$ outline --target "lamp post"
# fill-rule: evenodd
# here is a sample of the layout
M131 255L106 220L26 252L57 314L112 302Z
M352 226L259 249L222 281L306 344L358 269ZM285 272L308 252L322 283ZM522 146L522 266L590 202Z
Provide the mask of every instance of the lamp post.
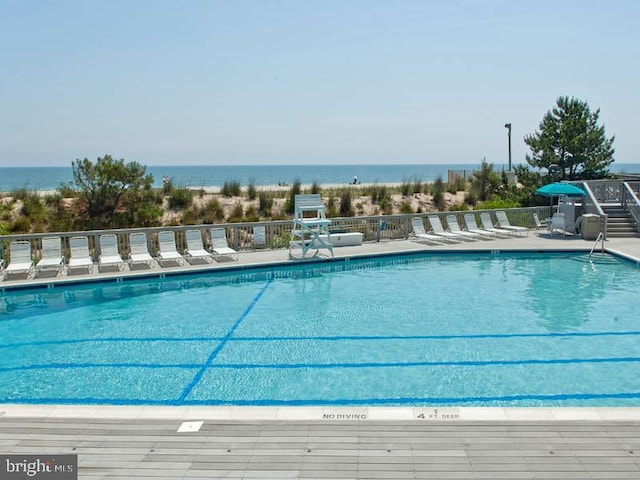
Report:
M504 127L508 129L508 170L511 171L511 143L511 123L506 123Z

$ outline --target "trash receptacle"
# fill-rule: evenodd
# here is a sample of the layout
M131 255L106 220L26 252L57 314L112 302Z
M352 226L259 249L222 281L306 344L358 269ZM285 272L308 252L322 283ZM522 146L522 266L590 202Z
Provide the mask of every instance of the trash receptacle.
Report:
M600 231L600 219L599 215L593 214L583 214L582 217L581 232L583 239L588 240L594 240L597 238Z

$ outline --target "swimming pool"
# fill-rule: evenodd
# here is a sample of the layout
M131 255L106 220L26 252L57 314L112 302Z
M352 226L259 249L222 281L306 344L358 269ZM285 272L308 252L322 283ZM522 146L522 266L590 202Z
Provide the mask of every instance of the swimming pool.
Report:
M590 264L581 253L431 253L318 263L5 292L0 301L0 403L195 405L449 405L472 406L640 406L640 327L636 316L640 292L639 269L632 263L611 256Z

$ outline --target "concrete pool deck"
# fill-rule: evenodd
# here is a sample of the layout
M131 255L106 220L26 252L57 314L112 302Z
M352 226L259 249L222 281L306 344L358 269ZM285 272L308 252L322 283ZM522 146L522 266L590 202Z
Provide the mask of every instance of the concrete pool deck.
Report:
M147 407L40 405L5 405L0 405L0 454L28 455L78 454L79 478L139 479L164 478L327 478L348 479L389 478L536 478L579 479L640 478L640 408L585 408L379 407ZM336 258L424 251L525 250L541 251L568 250L590 251L594 242L575 238L531 234L527 237L432 246L409 241L390 241L334 249ZM160 270L157 266L152 272L189 271L288 263L288 250L242 251L238 262ZM0 287L118 277L123 273L97 274L0 282ZM606 241L606 249L640 262L640 238L627 238ZM177 432L183 422L197 422L186 426L187 431ZM124 274L149 275L149 270Z

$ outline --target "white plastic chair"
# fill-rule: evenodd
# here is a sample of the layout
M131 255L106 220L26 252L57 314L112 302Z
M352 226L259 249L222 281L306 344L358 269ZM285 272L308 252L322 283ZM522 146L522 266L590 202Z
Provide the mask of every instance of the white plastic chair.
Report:
M503 211L496 211L496 217L500 228L513 231L515 234L519 234L528 235L529 229L525 227L511 225L505 212Z
M496 233L485 230L479 228L476 222L475 215L471 213L466 213L468 214L464 214L464 218L466 226L466 231L470 232L475 233L485 238L489 238L493 239L499 237Z
M34 266L31 254L31 245L29 241L12 241L9 246L10 254L10 263L5 267L4 275L23 273L27 273L27 279L33 271Z
M94 263L89 251L88 238L85 236L76 236L70 238L69 242L70 246L70 256L68 264L68 270L70 271L76 268L88 268L88 273L92 273Z
M55 268L58 274L62 269L65 262L62 252L61 237L46 237L42 239L42 254L41 258L36 265L36 273L49 268Z
M172 231L161 231L158 235L158 239L159 249L157 254L158 262L160 265L164 267L165 262L173 262L184 266L184 257L177 251L175 237L175 233Z
M124 266L124 261L119 252L117 236L114 234L105 234L99 236L100 250L101 254L99 256L98 261L100 271L103 267L110 266L116 266L119 270L123 270Z
M432 244L439 244L445 240L441 237L427 233L424 227L423 220L419 217L412 218L413 237L416 241L420 242L421 241Z
M449 229L451 232L459 235L466 239L473 240L479 240L484 238L479 234L474 232L466 231L462 230L458 224L457 219L455 215L447 215L446 218Z
M443 226L438 215L429 215L428 219L432 229L431 233L442 237L446 240L450 242L460 242L463 236L458 234L446 231Z
M210 230L212 244L211 251L217 261L219 257L226 257L236 261L238 260L239 256L238 252L228 246L225 229L221 228L214 228Z
M559 230L562 234L564 236L566 232L566 228L565 219L564 213L555 213L551 220L549 229L551 234L553 235L555 231Z
M548 219L541 221L538 216L534 211L533 216L533 217L535 225L535 229L538 230L543 229L548 230L550 226L550 223Z
M129 247L130 245L129 263L131 268L135 264L146 264L151 268L153 265L153 259L149 253L146 233L140 232L129 234Z
M483 229L490 232L506 237L510 237L515 235L515 232L509 230L498 228L494 226L489 213L485 212L480 214L481 221Z
M195 259L202 259L209 263L213 262L213 255L203 247L202 234L200 230L187 230L185 234L186 238L187 248L185 251L185 255L190 262Z

